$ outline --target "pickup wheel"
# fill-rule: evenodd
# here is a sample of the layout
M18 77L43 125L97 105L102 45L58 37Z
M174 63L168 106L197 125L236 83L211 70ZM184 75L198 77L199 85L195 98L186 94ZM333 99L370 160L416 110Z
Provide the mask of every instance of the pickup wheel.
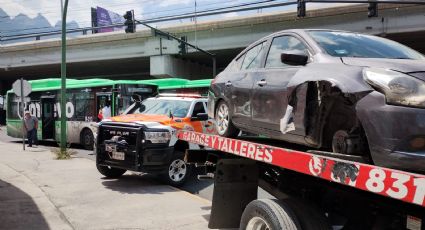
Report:
M186 181L189 176L190 176L191 168L184 160L183 158L184 154L182 152L176 151L175 152L174 156L172 159L169 163L167 168L167 172L163 174L162 175L162 176L166 183L176 187L179 187L183 185Z
M215 119L217 131L220 136L227 137L236 137L239 133L239 131L233 124L230 117L230 111L229 107L225 101L221 100L218 104L216 108L215 115Z
M124 174L127 170L123 169L115 168L107 166L103 166L98 164L96 164L97 170L103 175L108 178L118 178Z

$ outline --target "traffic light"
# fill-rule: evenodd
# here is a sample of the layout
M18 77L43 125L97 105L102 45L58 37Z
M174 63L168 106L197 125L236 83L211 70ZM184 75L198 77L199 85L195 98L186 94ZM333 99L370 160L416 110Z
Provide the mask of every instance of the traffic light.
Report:
M305 17L306 15L306 2L303 0L298 0L297 3L297 16L300 17Z
M125 31L127 33L134 33L136 31L136 27L134 15L134 11L132 9L131 11L127 11L125 15L124 16L125 21L124 24L126 26Z
M368 17L376 17L378 16L378 12L377 3L369 3L368 10Z
M179 49L179 53L183 55L187 53L187 48L186 43L183 43L186 42L187 40L187 36L182 36L180 39L183 41L185 42L180 42L179 43L178 47Z

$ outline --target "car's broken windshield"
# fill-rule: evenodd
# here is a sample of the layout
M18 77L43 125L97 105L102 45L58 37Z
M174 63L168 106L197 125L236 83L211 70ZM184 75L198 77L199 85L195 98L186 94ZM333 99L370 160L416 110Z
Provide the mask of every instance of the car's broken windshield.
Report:
M370 58L404 59L424 60L424 56L410 48L393 41L384 38L368 35L347 32L327 31L315 31L313 30L308 32L312 37L329 55L337 57L347 57Z

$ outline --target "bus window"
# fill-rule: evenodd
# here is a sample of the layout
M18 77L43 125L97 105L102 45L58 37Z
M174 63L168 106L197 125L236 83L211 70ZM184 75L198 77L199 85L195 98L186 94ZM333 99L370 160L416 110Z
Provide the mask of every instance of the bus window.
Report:
M75 93L75 116L76 120L81 121L91 122L96 121L95 117L95 112L94 108L95 106L94 95L92 91L86 89Z
M20 110L19 105L17 101L17 97L12 93L9 93L7 99L8 97L8 106L7 111L8 119L20 119L21 115L17 113L19 113L21 109Z

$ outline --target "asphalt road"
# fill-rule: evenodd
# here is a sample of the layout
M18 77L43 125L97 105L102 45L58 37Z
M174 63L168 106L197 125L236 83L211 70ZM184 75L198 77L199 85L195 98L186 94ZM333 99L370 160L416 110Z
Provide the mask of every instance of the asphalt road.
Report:
M195 168L192 173L191 176L183 187L179 188L200 197L211 201L212 199L214 185L212 180L198 180L197 177L198 174L202 174L202 170ZM76 144L72 144L70 148L76 158L77 157L86 158L95 161L95 156L92 151L86 150L81 146ZM13 138L6 135L6 127L1 125L0 130L0 141L14 143L22 145L22 140L17 138ZM39 144L43 146L50 147L58 147L57 143L53 141L40 141ZM260 188L258 194L259 198L272 198L272 196Z

